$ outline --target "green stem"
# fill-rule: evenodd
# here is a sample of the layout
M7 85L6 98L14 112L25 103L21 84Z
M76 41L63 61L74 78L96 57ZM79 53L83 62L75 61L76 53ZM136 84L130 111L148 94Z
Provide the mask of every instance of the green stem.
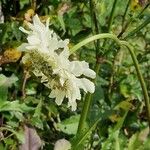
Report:
M136 19L139 19L143 14L148 7L149 7L150 3L148 3L141 11L136 17L132 17L126 24L126 25L123 26L122 30L117 37L120 38L125 32L128 28L131 23ZM129 33L130 34L132 31ZM126 38L126 37L125 36L125 38Z
M96 16L95 8L93 2L93 0L90 0L90 7L91 17L91 21L92 27L91 25L92 29L93 35L98 34L99 34L99 29L98 22ZM96 53L96 57L98 55L100 46L100 41L98 40L94 42Z
M118 0L114 0L114 1L111 12L110 18L108 24L108 34L110 31L113 20L115 12L116 6Z
M88 38L75 45L75 46L70 49L70 54L74 53L74 52L83 46L95 40L99 39L103 39L107 38L115 40L118 44L120 44L120 40L114 35L109 33L105 33L101 34L98 34Z
M90 106L92 98L92 94L88 93L85 98L85 99L83 107L81 114L80 120L79 122L78 129L77 133L80 133L84 128L84 124L86 121L86 120ZM100 39L109 38L114 39L119 45L119 39L118 41L117 37L112 34L106 33L102 34L100 34L96 35L84 40L76 45L71 49L71 53L75 52L76 50L90 42L93 41ZM109 19L108 26L108 32L109 32L113 21L115 9L116 7L117 0L114 0L114 3L112 8L111 15ZM100 66L100 63L97 62L95 67L95 71L97 75L98 74ZM106 43L106 39L103 44L103 47ZM90 0L90 5L92 8L92 3ZM96 51L97 56L98 55L98 51Z
M129 33L124 39L126 39L132 36L137 33L146 26L150 23L150 16L148 17L147 18L141 25L140 25L134 30Z
M81 114L80 120L79 122L78 129L77 133L80 133L84 127L84 123L86 120L86 119L90 106L92 99L92 95L91 93L87 93L85 97L85 99L83 107ZM93 24L92 29L93 31L93 35L95 32L95 34L99 34L99 29L98 22L96 16L95 8L93 2L93 0L90 0L90 4L91 16L91 23ZM95 44L96 56L96 63L95 70L96 74L98 74L100 66L100 65L97 60L98 55L100 47L100 40L96 40L98 41L95 41L94 46ZM93 81L96 82L96 79ZM82 115L82 114L86 114L86 115Z
M118 0L114 0L113 6L110 14L111 14L109 19L108 24L107 32L109 33L111 29L111 26L113 21L116 8L117 4L116 6ZM106 47L105 46L107 42L107 38L104 42L102 47Z
M129 51L135 66L138 77L141 85L144 97L145 105L147 110L147 114L149 125L150 128L150 105L149 98L145 82L144 83L144 79L140 71L139 67L138 62L135 55L133 50L132 49L132 48L128 42L124 41L120 41L115 35L107 33L104 34L99 34L88 38L84 40L76 45L71 49L71 53L75 52L76 50L89 43L93 41L98 39L109 38L115 40L116 43L121 46L122 45L126 46L127 47ZM89 107L90 107L92 94L88 93L85 99L82 111L80 120L79 122L77 134L81 132L84 128L84 124L85 124L88 113ZM99 69L99 64L96 64L96 73L98 73Z
M91 102L92 98L92 94L91 93L87 93L85 99L83 107L81 114L81 115L78 127L77 133L82 133L80 132L84 130L84 127L87 116ZM98 74L100 66L99 64L96 64L95 69L96 74ZM94 81L95 84L96 80L96 78Z
M142 88L144 98L145 106L147 110L147 114L149 126L150 129L150 102L149 98L148 93L145 82L144 83L144 79L140 71L140 70L137 59L136 60L136 56L134 52L132 47L130 46L128 42L124 41L121 41L121 44L127 47L129 51L133 61L137 74L138 77Z
M127 14L128 10L131 0L128 0L128 2L123 16L122 23L122 28L124 28L125 19Z
M78 127L77 134L82 133L80 132L84 130L84 127L88 113L90 106L92 98L92 94L90 93L88 93L85 98L84 104L83 107L81 114L81 115ZM71 53L75 52L76 50L90 42L95 41L93 40L108 38L115 40L120 46L120 42L119 40L115 35L107 33L103 33L105 34L99 34L86 39L76 45L71 49ZM96 74L98 74L100 66L100 64L98 63L96 63L95 70ZM96 82L96 79L93 81Z
M78 127L77 134L81 133L81 131L84 131L85 124L88 112L91 102L91 99L92 95L93 94L90 93L86 94L84 103L81 113L81 115Z

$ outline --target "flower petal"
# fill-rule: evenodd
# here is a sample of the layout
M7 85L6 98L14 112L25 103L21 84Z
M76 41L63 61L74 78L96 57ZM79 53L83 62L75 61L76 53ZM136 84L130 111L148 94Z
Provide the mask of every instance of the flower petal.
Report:
M19 31L20 30L25 33L28 34L30 34L30 31L25 30L23 27L19 27Z
M85 78L80 78L82 79L78 79L78 86L86 92L94 93L95 89L95 87L94 83L89 80Z
M28 50L27 49L26 47L30 44L27 43L25 43L21 44L18 48L17 46L17 50L24 51Z

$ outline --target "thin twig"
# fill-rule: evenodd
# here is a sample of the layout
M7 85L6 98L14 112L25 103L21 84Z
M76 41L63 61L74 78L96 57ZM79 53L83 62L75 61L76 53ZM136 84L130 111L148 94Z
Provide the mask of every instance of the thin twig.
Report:
M24 75L22 87L22 98L24 99L26 96L25 88L27 80L29 77L29 71L25 70L24 73Z

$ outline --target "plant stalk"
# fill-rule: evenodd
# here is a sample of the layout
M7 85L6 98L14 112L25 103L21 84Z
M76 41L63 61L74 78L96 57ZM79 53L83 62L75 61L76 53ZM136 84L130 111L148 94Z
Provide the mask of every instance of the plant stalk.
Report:
M147 111L147 114L149 126L150 129L150 105L148 93L145 82L144 83L144 79L140 71L139 67L138 62L135 55L133 50L129 43L125 41L120 41L115 35L107 33L103 34L99 34L86 39L74 46L71 50L72 53L86 44L88 44L88 43L98 39L109 38L115 40L116 43L120 46L124 45L125 46L127 47L129 51L133 61L137 74L138 77L140 82L144 97L144 100ZM83 109L81 114L81 118L78 126L78 130L77 133L80 133L84 128L84 124L86 120L87 116L91 101L92 94L88 93L86 97L84 102ZM98 73L99 69L99 64L95 65L97 66L96 73Z
M134 30L129 33L124 39L126 39L136 34L137 33L146 26L150 23L150 16L148 17L147 18L141 25L140 25Z
M99 34L99 27L97 19L95 9L97 8L94 7L93 0L88 1L91 3L89 3L90 5L91 18L91 22L92 26L91 25L92 29L93 35L98 34ZM96 57L98 55L100 46L100 41L98 40L96 41L94 41L95 48L96 52Z
M90 106L91 102L92 94L90 94L90 93L86 95L83 107L81 114L80 120L79 122L77 134L81 132L82 131L84 127L84 122L85 124L86 120ZM82 46L94 40L102 39L107 38L115 39L115 40L119 45L119 41L117 37L111 34L107 34L107 33L105 34L99 34L87 39L86 39L73 47L71 50L71 53L75 51ZM111 13L108 24L108 32L110 32L110 30L113 20L116 7L117 1L119 0L114 0L114 1ZM100 66L100 64L97 60L95 68L96 75L98 74ZM96 56L98 59L99 55L98 57L99 53L98 55L98 48L96 51ZM106 39L103 44L104 47L106 43ZM99 46L97 42L97 44L97 49ZM91 0L90 2L91 6L92 6ZM96 25L95 27L98 29L98 28ZM95 80L96 82L96 79Z
M114 0L114 1L111 12L110 14L111 14L109 19L108 24L107 32L109 33L111 29L111 26L113 21L116 8L117 4L116 6L118 0ZM106 47L105 46L107 42L107 38L104 42L102 47Z
M131 0L128 0L128 2L123 16L122 23L122 31L124 27L125 20L128 10Z
M108 24L108 30L107 28L109 34L111 27L113 20L116 8L117 4L116 6L118 0L114 0L114 1L111 12L110 18Z
M103 34L98 34L88 38L75 45L75 46L70 49L70 54L74 53L74 52L83 46L95 40L99 39L103 39L107 38L115 40L120 46L120 41L115 35L108 33L101 33Z
M77 134L81 133L84 129L84 127L87 117L91 102L92 98L92 94L91 93L87 93L89 94L86 94L85 99L83 106L83 109L82 110L80 119L78 127ZM115 40L120 46L120 42L119 40L115 35L107 33L103 33L105 34L100 34L96 35L84 40L76 45L71 49L71 53L75 52L78 49L86 44L95 40L100 39L109 38ZM100 68L100 64L98 63L96 63L95 70L96 74L98 74ZM96 79L93 81L96 82Z
M140 82L143 93L145 105L147 112L147 116L148 120L149 128L150 129L150 101L148 94L147 88L143 77L140 71L139 65L135 54L132 47L130 46L128 42L124 41L121 41L121 44L127 47L129 51L133 61L137 74L138 77ZM149 133L150 131L149 129Z

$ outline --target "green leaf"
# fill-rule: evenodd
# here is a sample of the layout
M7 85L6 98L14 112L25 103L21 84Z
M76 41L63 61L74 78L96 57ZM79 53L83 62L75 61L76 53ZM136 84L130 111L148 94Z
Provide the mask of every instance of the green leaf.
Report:
M17 82L16 81L19 79L14 75L13 75L10 77L6 77L5 75L1 74L0 75L0 100L2 101L6 101L7 100L8 88L9 87L13 86L11 85Z
M121 102L116 106L115 105L115 109L123 108L121 109L125 110L129 110L133 107L132 103L129 102L131 101L126 100Z
M41 112L42 104L42 100L40 100L39 103L36 108L32 119L32 124L41 129L43 129L43 122L41 118L42 113Z
M102 147L101 150L120 150L120 144L118 136L119 136L119 130L113 131L114 130L110 130L109 135L109 136L106 141L102 143Z
M64 18L63 20L63 15L58 14L58 21L60 22L61 28L63 29L63 33L64 35L66 31L65 27Z
M15 132L15 134L17 138L20 142L21 143L23 143L25 140L24 134L22 130L18 131L20 132Z
M0 101L6 101L7 100L8 88L9 87L6 87L0 86Z
M130 139L129 138L128 150L133 150L138 149L138 147L142 144L138 139L139 134L137 132L135 135L134 133Z
M5 148L4 145L1 143L0 144L0 149L3 150L7 150L5 145Z
M83 132L76 135L73 139L71 143L72 143L72 150L77 150L77 149L81 150L78 148L82 147L82 144L83 146L86 139L87 139L90 134L91 132L92 134L92 132L100 121L104 119L108 118L108 115L109 117L111 113L112 115L112 110L108 110L107 112L103 113L99 113L99 117L94 121L90 127L86 127L88 126L87 124L85 128L86 128Z
M32 108L34 107L28 107L26 104L22 103L24 104L20 104L18 100L14 101L11 101L13 102L7 101L0 103L0 112L9 111L16 111L24 113L22 112L28 112L34 109Z
M75 115L77 116L72 116L69 118L62 121L63 122L58 123L58 127L59 127L61 131L67 134L74 134L75 135L77 131L79 121L80 115Z

